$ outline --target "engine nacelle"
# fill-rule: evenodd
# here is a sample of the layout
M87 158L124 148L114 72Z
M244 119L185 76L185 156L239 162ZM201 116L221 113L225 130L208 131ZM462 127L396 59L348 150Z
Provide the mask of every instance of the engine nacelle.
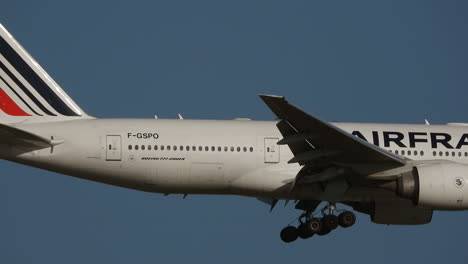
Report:
M433 211L434 210L415 206L412 202L407 199L398 198L389 200L385 199L372 201L373 202L350 202L344 203L350 206L355 210L368 215L371 217L372 222L380 224L391 225L422 225L431 222Z
M397 186L397 194L405 198L411 199L416 205L438 210L461 210L468 209L468 185L465 180L468 180L468 165L448 163L444 163L420 165L414 167L412 171L404 174L398 179Z

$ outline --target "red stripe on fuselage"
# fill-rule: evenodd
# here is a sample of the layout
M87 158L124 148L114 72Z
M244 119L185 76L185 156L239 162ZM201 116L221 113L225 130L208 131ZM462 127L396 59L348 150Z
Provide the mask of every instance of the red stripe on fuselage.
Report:
M1 87L0 90L0 109L7 114L13 116L31 116L31 115L22 110L5 92Z

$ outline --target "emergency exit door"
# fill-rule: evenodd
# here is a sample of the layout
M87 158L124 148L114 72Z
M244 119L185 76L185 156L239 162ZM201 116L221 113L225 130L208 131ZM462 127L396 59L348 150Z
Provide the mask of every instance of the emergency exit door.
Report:
M277 143L279 139L277 138L265 138L264 141L264 149L265 159L265 163L278 163L280 159L279 146Z
M106 142L106 160L109 161L120 161L121 159L121 136L119 135L107 135Z

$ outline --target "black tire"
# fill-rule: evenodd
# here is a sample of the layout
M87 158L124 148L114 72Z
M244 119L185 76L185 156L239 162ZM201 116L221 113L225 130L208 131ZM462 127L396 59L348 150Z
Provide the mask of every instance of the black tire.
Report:
M331 230L333 230L337 228L338 226L338 217L334 215L330 214L323 217L322 222L323 226Z
M338 222L341 227L345 228L350 227L354 225L356 221L356 217L354 213L349 211L345 211L338 216Z
M288 227L283 228L280 234L281 240L286 243L290 243L294 241L298 238L299 233L297 228L292 226L288 226Z
M318 233L317 231L317 235L322 236L329 234L331 231L332 230L324 226L323 225L321 229Z
M298 236L303 239L305 239L309 238L314 235L314 232L311 232L308 227L307 222L302 224L298 227Z
M313 218L311 219L305 223L306 226L309 231L314 234L319 232L322 228L323 227L322 222L320 219L316 218Z

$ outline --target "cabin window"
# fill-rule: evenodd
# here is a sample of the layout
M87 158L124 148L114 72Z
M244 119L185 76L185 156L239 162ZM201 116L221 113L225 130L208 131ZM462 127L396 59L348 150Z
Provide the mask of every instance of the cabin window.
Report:
M226 152L228 151L228 147L226 145L224 148L225 153Z
M437 152L435 151L433 151L433 156L436 156Z
M209 151L209 147L207 146L205 146L205 151L209 152L207 151Z
M138 150L139 149L138 145L135 145L135 150Z
M215 151L215 147L213 146L212 145L211 150L214 152Z
M253 152L253 147L250 147L250 152Z
M239 147L237 147L237 152L240 152L241 150L241 148Z
M221 152L222 150L221 146L218 146L218 151Z
M246 152L247 152L247 147L243 147L243 151Z
M420 155L423 156L424 154L424 152L422 151L420 151Z
M164 150L164 145L161 145L161 150Z
M145 146L143 144L141 147L141 150L145 150Z
M151 150L151 145L148 145L147 149L148 147L148 150Z
M154 150L158 150L158 146L156 145L154 145Z
M128 149L131 150L132 150L132 145L128 145Z

